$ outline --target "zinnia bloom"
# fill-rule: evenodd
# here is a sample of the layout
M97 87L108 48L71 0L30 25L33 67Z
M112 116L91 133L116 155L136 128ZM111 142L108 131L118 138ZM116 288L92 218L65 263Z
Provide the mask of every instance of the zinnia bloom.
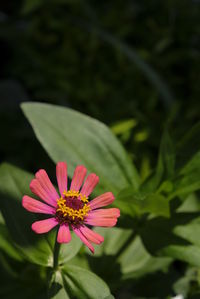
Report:
M51 215L51 218L34 222L32 226L33 231L39 234L46 233L59 224L59 227L57 237L57 242L62 243L69 243L71 239L70 227L86 246L94 253L94 249L91 243L98 244L103 242L103 237L86 226L112 227L116 225L117 219L120 215L120 210L116 208L102 209L98 209L111 204L114 200L114 196L111 192L107 192L90 201L88 199L93 190L99 181L99 177L93 173L89 174L84 182L87 171L85 167L81 165L76 167L69 190L67 186L67 164L64 162L59 162L56 167L56 174L60 195L60 197L50 180L45 170L41 169L35 174L35 178L30 182L30 190L44 202L42 202L26 195L23 197L22 204L24 208L31 212Z

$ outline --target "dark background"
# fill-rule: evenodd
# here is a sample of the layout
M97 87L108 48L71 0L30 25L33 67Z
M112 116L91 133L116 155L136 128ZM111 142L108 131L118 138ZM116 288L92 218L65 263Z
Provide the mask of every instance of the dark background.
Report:
M174 140L179 140L199 120L200 110L200 77L199 73L200 61L199 43L200 39L200 1L170 0L163 1L155 0L112 0L108 1L54 0L47 1L37 0L26 0L22 1L2 1L0 5L0 133L1 137L0 150L0 160L10 162L32 171L43 167L54 170L53 164L40 146L19 107L21 101L37 101L66 106L78 110L102 121L110 126L130 119L130 127L115 132L124 144L141 173L145 178L145 172L154 167L157 156L160 139L164 128L167 124Z

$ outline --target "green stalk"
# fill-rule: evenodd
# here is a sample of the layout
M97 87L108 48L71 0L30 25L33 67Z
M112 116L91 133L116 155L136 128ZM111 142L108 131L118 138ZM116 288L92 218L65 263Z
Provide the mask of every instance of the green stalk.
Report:
M53 268L55 270L57 270L58 266L59 257L60 247L61 249L61 244L57 242L57 235L55 239L54 251L54 255Z

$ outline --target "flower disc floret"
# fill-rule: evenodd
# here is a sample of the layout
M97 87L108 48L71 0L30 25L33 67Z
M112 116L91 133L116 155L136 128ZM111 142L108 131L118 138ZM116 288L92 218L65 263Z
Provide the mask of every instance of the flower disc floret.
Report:
M77 226L81 224L86 216L87 216L90 209L89 205L85 202L88 202L87 197L82 195L79 191L75 191L69 190L70 191L65 191L63 192L63 196L58 199L57 202L56 215L57 219L60 224L66 223L71 224Z
M88 202L88 197L87 197L79 192L80 191L75 191L71 190L67 191L63 190L65 191L63 193L64 197L68 198L67 197L79 198L82 202Z

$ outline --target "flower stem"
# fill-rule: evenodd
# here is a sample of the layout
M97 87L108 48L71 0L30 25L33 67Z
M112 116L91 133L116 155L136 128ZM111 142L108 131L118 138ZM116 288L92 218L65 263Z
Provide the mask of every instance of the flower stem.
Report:
M54 255L53 268L55 271L58 267L59 254L61 245L61 244L57 242L57 236L56 236L54 248Z

